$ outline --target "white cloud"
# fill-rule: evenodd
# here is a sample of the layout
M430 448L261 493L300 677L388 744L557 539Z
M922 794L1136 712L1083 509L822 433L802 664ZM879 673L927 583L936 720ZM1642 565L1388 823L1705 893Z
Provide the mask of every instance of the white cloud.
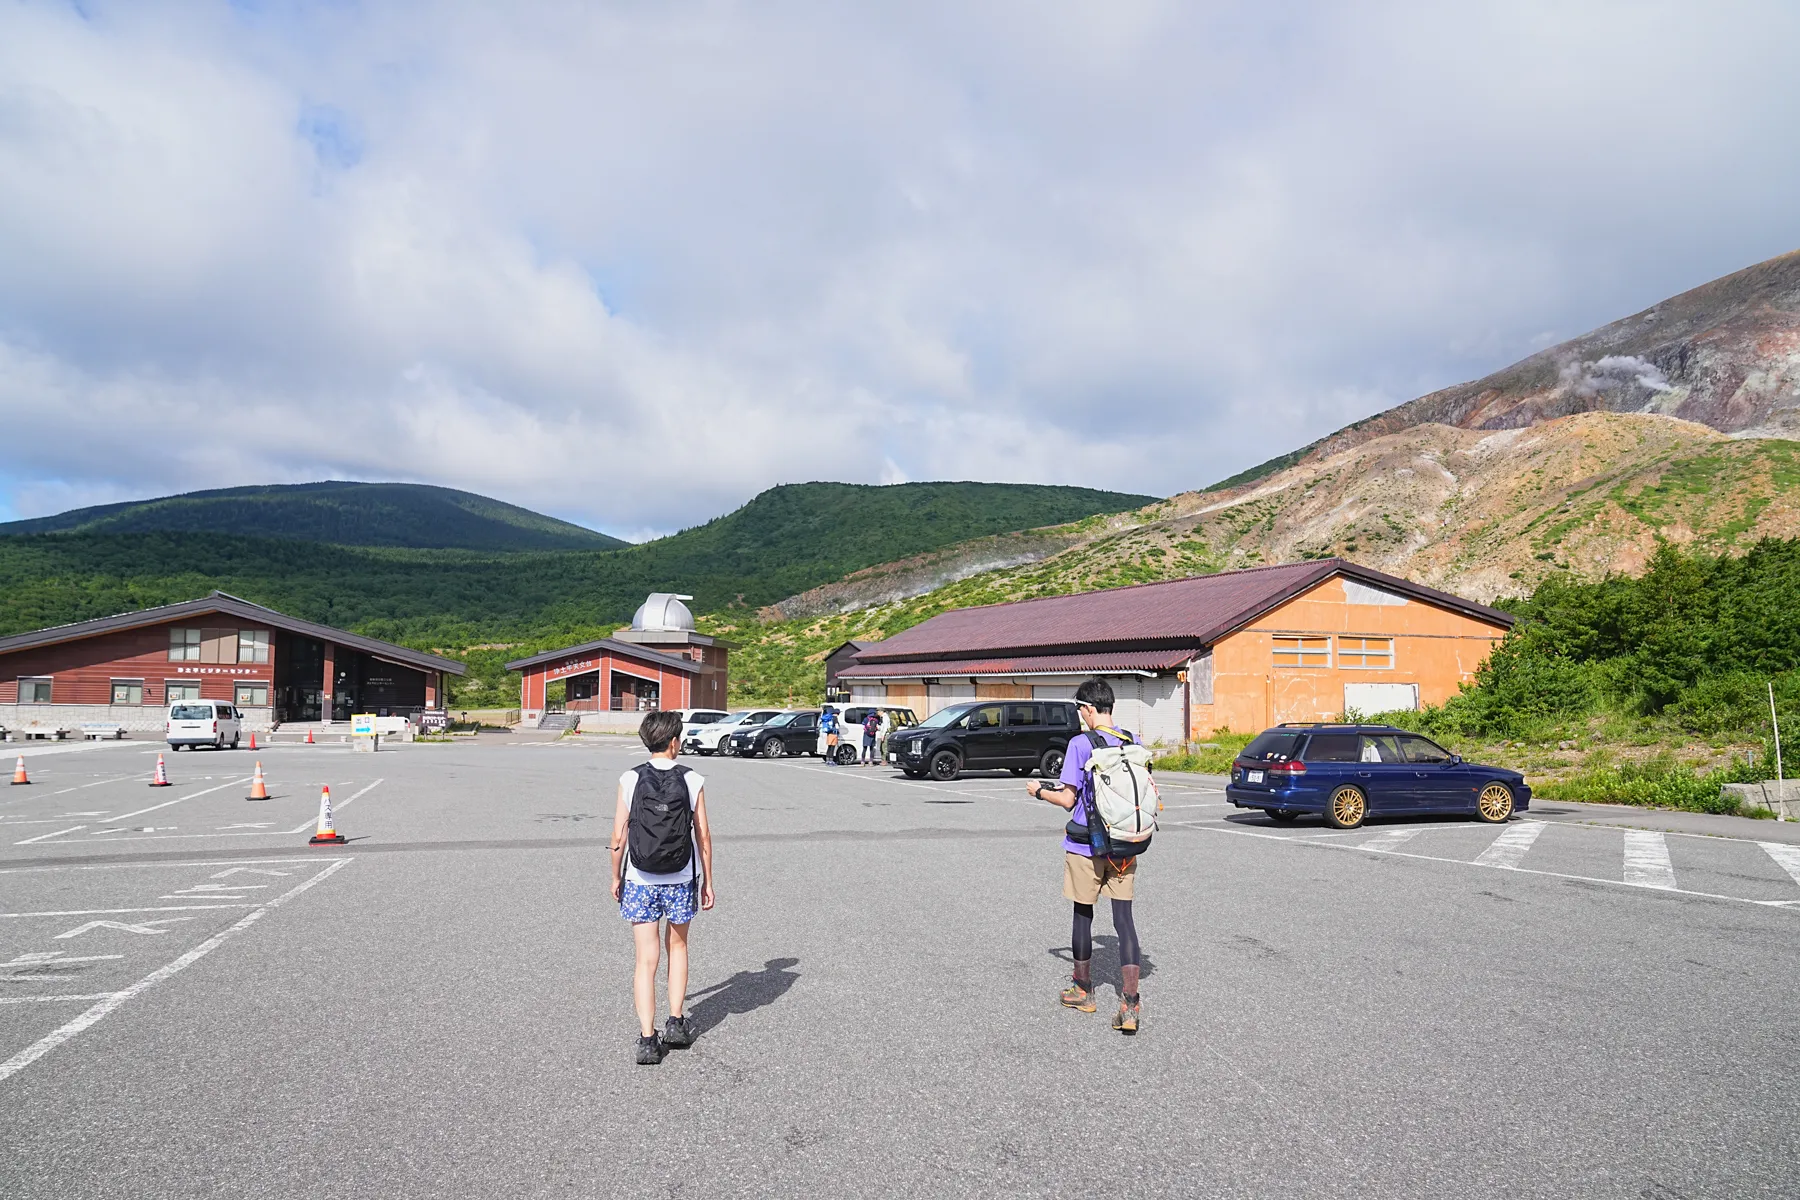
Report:
M0 11L0 428L0 496L21 516L83 498L324 477L420 479L468 488L619 531L667 530L708 519L778 481L957 477L1075 483L1168 493L1210 482L1392 403L1477 374L1799 242L1790 205L1800 166L1775 153L1800 90L1782 58L1800 23L1788 4L1045 4L281 5L40 3ZM1682 155L1646 160L1647 136Z

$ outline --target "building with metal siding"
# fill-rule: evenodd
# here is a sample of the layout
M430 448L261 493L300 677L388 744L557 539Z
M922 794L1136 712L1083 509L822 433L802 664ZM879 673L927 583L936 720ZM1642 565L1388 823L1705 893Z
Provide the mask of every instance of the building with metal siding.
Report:
M859 651L839 675L857 703L907 703L923 716L962 699L1069 698L1084 678L1104 677L1115 690L1117 720L1146 740L1175 744L1220 729L1251 731L1286 720L1330 720L1348 711L1375 712L1444 702L1467 680L1513 623L1505 612L1340 559L1327 559L949 612Z
M244 710L248 728L268 728L283 722L348 719L352 711L401 716L443 706L443 675L462 675L464 666L451 660L298 619L221 592L197 600L0 638L0 723L10 727L104 721L135 730L161 730L167 703L184 698L223 700Z

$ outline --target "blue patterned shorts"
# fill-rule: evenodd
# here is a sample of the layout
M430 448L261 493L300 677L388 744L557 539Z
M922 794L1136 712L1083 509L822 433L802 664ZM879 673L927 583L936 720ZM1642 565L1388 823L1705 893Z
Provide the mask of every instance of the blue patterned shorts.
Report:
M696 912L696 887L690 883L659 885L647 885L627 880L623 885L620 911L622 918L633 924L654 922L665 918L674 924L685 924L692 921Z

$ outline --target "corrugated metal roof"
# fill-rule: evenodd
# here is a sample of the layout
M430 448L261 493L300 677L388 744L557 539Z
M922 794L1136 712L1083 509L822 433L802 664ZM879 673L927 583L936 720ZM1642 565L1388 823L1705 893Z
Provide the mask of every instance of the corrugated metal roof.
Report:
M709 672L708 668L692 660L648 649L643 646L611 638L605 638L579 645L546 652L506 663L504 669L519 670L564 658L600 651L670 669L696 675Z
M1501 628L1510 628L1513 619L1501 611L1338 558L1234 571L1088 593L1035 599L947 612L857 653L857 666L890 661L920 661L1004 654L1089 652L1102 646L1203 647L1331 577L1340 575L1419 601L1455 611Z
M910 661L871 663L855 662L840 673L840 680L879 679L922 677L1009 676L1059 674L1088 674L1165 671L1181 667L1193 656L1192 649L1120 651L1077 654L959 659L930 662Z
M359 650L372 656L420 670L433 670L461 676L466 672L463 663L299 619L216 590L205 598L58 626L0 639L0 654L79 640L98 635L214 613L222 613L319 640Z

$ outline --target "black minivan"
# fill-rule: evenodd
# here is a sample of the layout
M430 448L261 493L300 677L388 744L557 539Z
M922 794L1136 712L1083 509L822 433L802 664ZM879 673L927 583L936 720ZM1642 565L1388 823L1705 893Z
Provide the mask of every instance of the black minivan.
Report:
M1073 701L1021 700L975 700L946 707L914 727L896 731L888 739L888 762L912 779L928 776L941 781L954 780L964 770L1007 769L1022 777L1035 771L1051 779L1060 774L1067 744L1081 730Z

